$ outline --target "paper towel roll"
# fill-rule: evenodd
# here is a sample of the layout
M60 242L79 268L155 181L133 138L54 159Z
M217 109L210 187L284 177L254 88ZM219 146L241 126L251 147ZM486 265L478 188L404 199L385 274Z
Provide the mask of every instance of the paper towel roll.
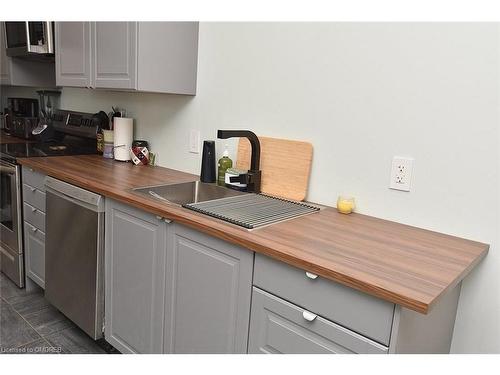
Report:
M115 117L114 120L114 156L115 160L126 161L131 160L130 151L133 139L133 118Z

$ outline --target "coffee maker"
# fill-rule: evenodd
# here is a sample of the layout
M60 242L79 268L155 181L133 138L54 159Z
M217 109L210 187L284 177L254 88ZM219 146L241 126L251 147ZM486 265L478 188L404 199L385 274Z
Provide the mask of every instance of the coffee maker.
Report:
M32 131L38 124L38 118L39 108L37 99L25 98L8 98L7 101L8 106L5 110L4 115L4 131L8 134L27 139L33 138Z

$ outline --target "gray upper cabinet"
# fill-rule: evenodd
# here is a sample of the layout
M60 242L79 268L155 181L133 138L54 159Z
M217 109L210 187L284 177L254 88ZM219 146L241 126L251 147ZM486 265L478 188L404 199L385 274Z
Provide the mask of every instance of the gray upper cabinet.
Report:
M0 84L5 85L10 85L10 65L8 59L9 59L6 54L5 43L5 31L4 24L2 21L0 24Z
M93 29L94 75L94 84L96 88L132 89L136 89L137 77L137 22L94 22L92 25Z
M123 353L161 353L163 344L163 328L165 285L165 265L166 227L164 222L155 216L108 199L106 203L105 296L105 339Z
M198 49L198 23L194 22L139 22L138 27L138 90L142 91L174 93L192 95L196 94L197 63Z
M56 63L57 83L61 86L88 87L107 89L126 90L177 94L196 95L196 89L198 48L198 22L56 22Z
M180 225L172 224L167 255L167 290L165 324L165 342L164 349L166 353L247 353L247 346L253 265L253 252Z
M87 87L92 87L91 74L91 22L55 22L55 34L56 56L55 62L56 74L56 82L58 86Z

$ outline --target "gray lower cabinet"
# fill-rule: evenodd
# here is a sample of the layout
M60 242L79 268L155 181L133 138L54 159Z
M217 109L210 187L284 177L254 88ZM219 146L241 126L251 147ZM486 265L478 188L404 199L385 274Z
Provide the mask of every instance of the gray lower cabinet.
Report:
M45 288L45 234L44 232L25 221L24 226L24 235L25 259L26 275L41 287Z
M105 296L105 339L123 353L246 353L248 336L253 267L253 252L230 244L178 224L172 223L130 206L106 199Z
M91 37L91 22L55 22L55 43L56 47L55 60L56 82L58 86L87 87L92 87L91 76L91 51L90 47Z
M161 353L163 349L163 324L164 316L166 225L162 220L153 215L120 203L106 199L105 246L105 339L123 353Z
M24 242L25 264L26 277L33 281L41 287L45 289L45 180L46 176L30 168L22 167L23 193L23 213L24 229L23 234Z
M167 292L165 322L165 353L247 353L247 344L253 268L253 252L220 240L181 225L174 224L169 239L169 246L167 254Z
M350 353L383 354L388 353L388 348L365 337L288 302L271 294L254 287L252 301L252 310L248 353L276 353L299 354L322 354L331 353L346 354Z

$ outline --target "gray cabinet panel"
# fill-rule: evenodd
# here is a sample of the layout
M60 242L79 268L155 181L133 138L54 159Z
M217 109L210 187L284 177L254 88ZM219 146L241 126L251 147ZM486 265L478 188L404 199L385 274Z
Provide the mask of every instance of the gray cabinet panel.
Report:
M24 183L38 189L39 190L43 192L45 192L45 185L46 175L43 174L32 169L28 167L23 166L22 169L22 175L23 183Z
M105 293L105 339L122 352L127 353L161 353L163 345L163 321L164 313L166 228L165 223L152 215L108 199L106 203L106 224L105 277L106 282Z
M91 87L91 50L90 46L91 36L91 22L55 22L55 43L56 47L55 52L56 84L60 86L87 87Z
M389 302L376 298L329 280L319 277L313 279L307 276L305 271L257 253L255 261L254 284L260 288L311 311L363 335L389 346L390 337L395 305Z
M42 191L32 186L23 183L23 200L28 203L32 206L44 212L45 212L45 192Z
M26 222L24 224L24 240L25 248L26 272L27 276L41 287L45 288L45 234L37 228Z
M11 85L10 74L10 58L6 55L5 42L5 31L4 22L0 22L0 84L5 85Z
M94 76L94 84L96 88L136 89L137 63L137 22L94 22L92 25L93 32Z
M253 252L233 245L180 225L174 224L169 227L172 232L169 239L167 282L167 308L165 320L165 352L170 353L246 353L250 306L253 260Z
M32 206L25 202L24 202L23 206L23 210L24 220L33 226L44 232L45 232L45 213Z
M198 22L139 22L138 27L138 90L145 91L195 95L196 91L197 63L198 51Z
M382 354L387 353L388 348L325 319L317 315L311 322L303 317L304 310L273 295L254 287L253 295L249 344L249 353L270 353L311 354L334 353L344 354L351 353Z

